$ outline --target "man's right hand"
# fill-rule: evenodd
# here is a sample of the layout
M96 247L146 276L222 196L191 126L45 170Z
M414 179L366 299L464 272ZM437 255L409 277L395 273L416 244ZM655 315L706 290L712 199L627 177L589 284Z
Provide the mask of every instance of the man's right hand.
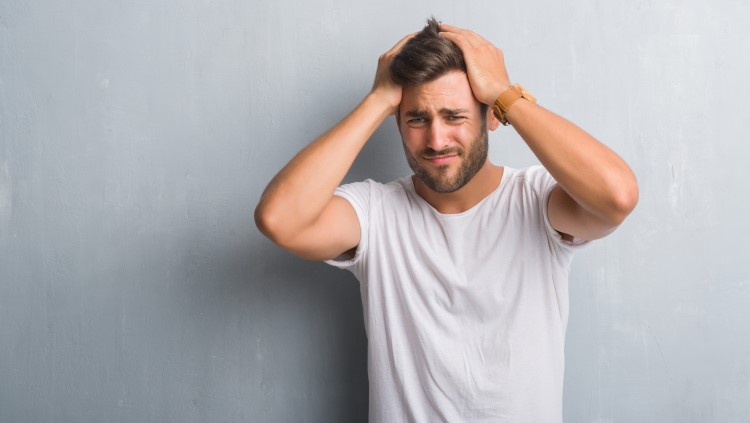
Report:
M417 34L413 32L402 39L388 51L382 54L379 58L376 74L372 89L372 93L385 101L391 107L390 111L391 115L395 113L401 101L402 91L402 87L393 82L390 76L390 66L395 56L399 53L401 49L407 41Z
M388 116L396 111L401 101L402 89L390 79L390 64L402 47L414 34L409 34L380 57L372 90L358 106L344 119L306 147L285 166L268 185L261 198L255 211L256 224L261 231L280 246L301 257L314 260L334 258L357 247L360 239L360 227L356 213L349 202L333 194L369 138Z

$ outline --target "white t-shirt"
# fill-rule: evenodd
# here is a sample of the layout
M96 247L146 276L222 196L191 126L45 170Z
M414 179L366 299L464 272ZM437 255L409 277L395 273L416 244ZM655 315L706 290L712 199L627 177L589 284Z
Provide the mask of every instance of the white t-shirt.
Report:
M568 272L574 249L583 243L567 243L549 223L546 204L556 181L540 166L517 170L506 167L499 187L474 207L460 214L440 214L416 193L410 176L384 185L370 180L341 186L335 193L352 203L360 223L361 239L354 258L343 261L331 260L327 263L350 270L360 282L366 331L368 336L369 423L424 422L477 422L550 423L561 422L565 332L568 318Z

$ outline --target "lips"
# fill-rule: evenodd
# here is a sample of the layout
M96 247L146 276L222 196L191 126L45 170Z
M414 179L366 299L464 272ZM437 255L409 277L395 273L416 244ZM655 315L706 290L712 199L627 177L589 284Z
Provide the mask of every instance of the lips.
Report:
M431 156L425 156L424 159L435 165L440 165L449 163L458 156L454 154L449 154L451 155Z

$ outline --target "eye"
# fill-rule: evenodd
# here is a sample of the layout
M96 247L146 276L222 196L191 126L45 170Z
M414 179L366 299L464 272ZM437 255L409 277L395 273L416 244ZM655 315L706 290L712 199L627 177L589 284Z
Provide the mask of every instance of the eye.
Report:
M452 122L460 122L464 120L465 118L465 116L457 115L448 115L446 118L447 121Z
M425 124L427 122L425 118L423 117L416 117L411 119L410 119L406 122L411 126L421 126Z

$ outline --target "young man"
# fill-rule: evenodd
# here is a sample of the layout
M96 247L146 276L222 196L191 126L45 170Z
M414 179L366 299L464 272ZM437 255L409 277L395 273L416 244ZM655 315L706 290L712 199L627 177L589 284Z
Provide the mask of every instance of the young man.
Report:
M573 252L579 245L612 232L635 207L639 191L632 171L614 152L568 121L535 104L534 98L519 85L510 86L502 52L474 32L431 21L421 32L407 36L380 58L372 92L342 121L301 151L269 184L256 210L256 224L275 243L304 258L322 260L352 271L360 281L367 334L371 422L561 422L565 332L568 315L568 271ZM378 125L394 113L408 162L415 175L385 184L368 181L338 187L354 160ZM513 126L544 166L518 170L494 165L487 160L488 130L495 130L502 122Z

